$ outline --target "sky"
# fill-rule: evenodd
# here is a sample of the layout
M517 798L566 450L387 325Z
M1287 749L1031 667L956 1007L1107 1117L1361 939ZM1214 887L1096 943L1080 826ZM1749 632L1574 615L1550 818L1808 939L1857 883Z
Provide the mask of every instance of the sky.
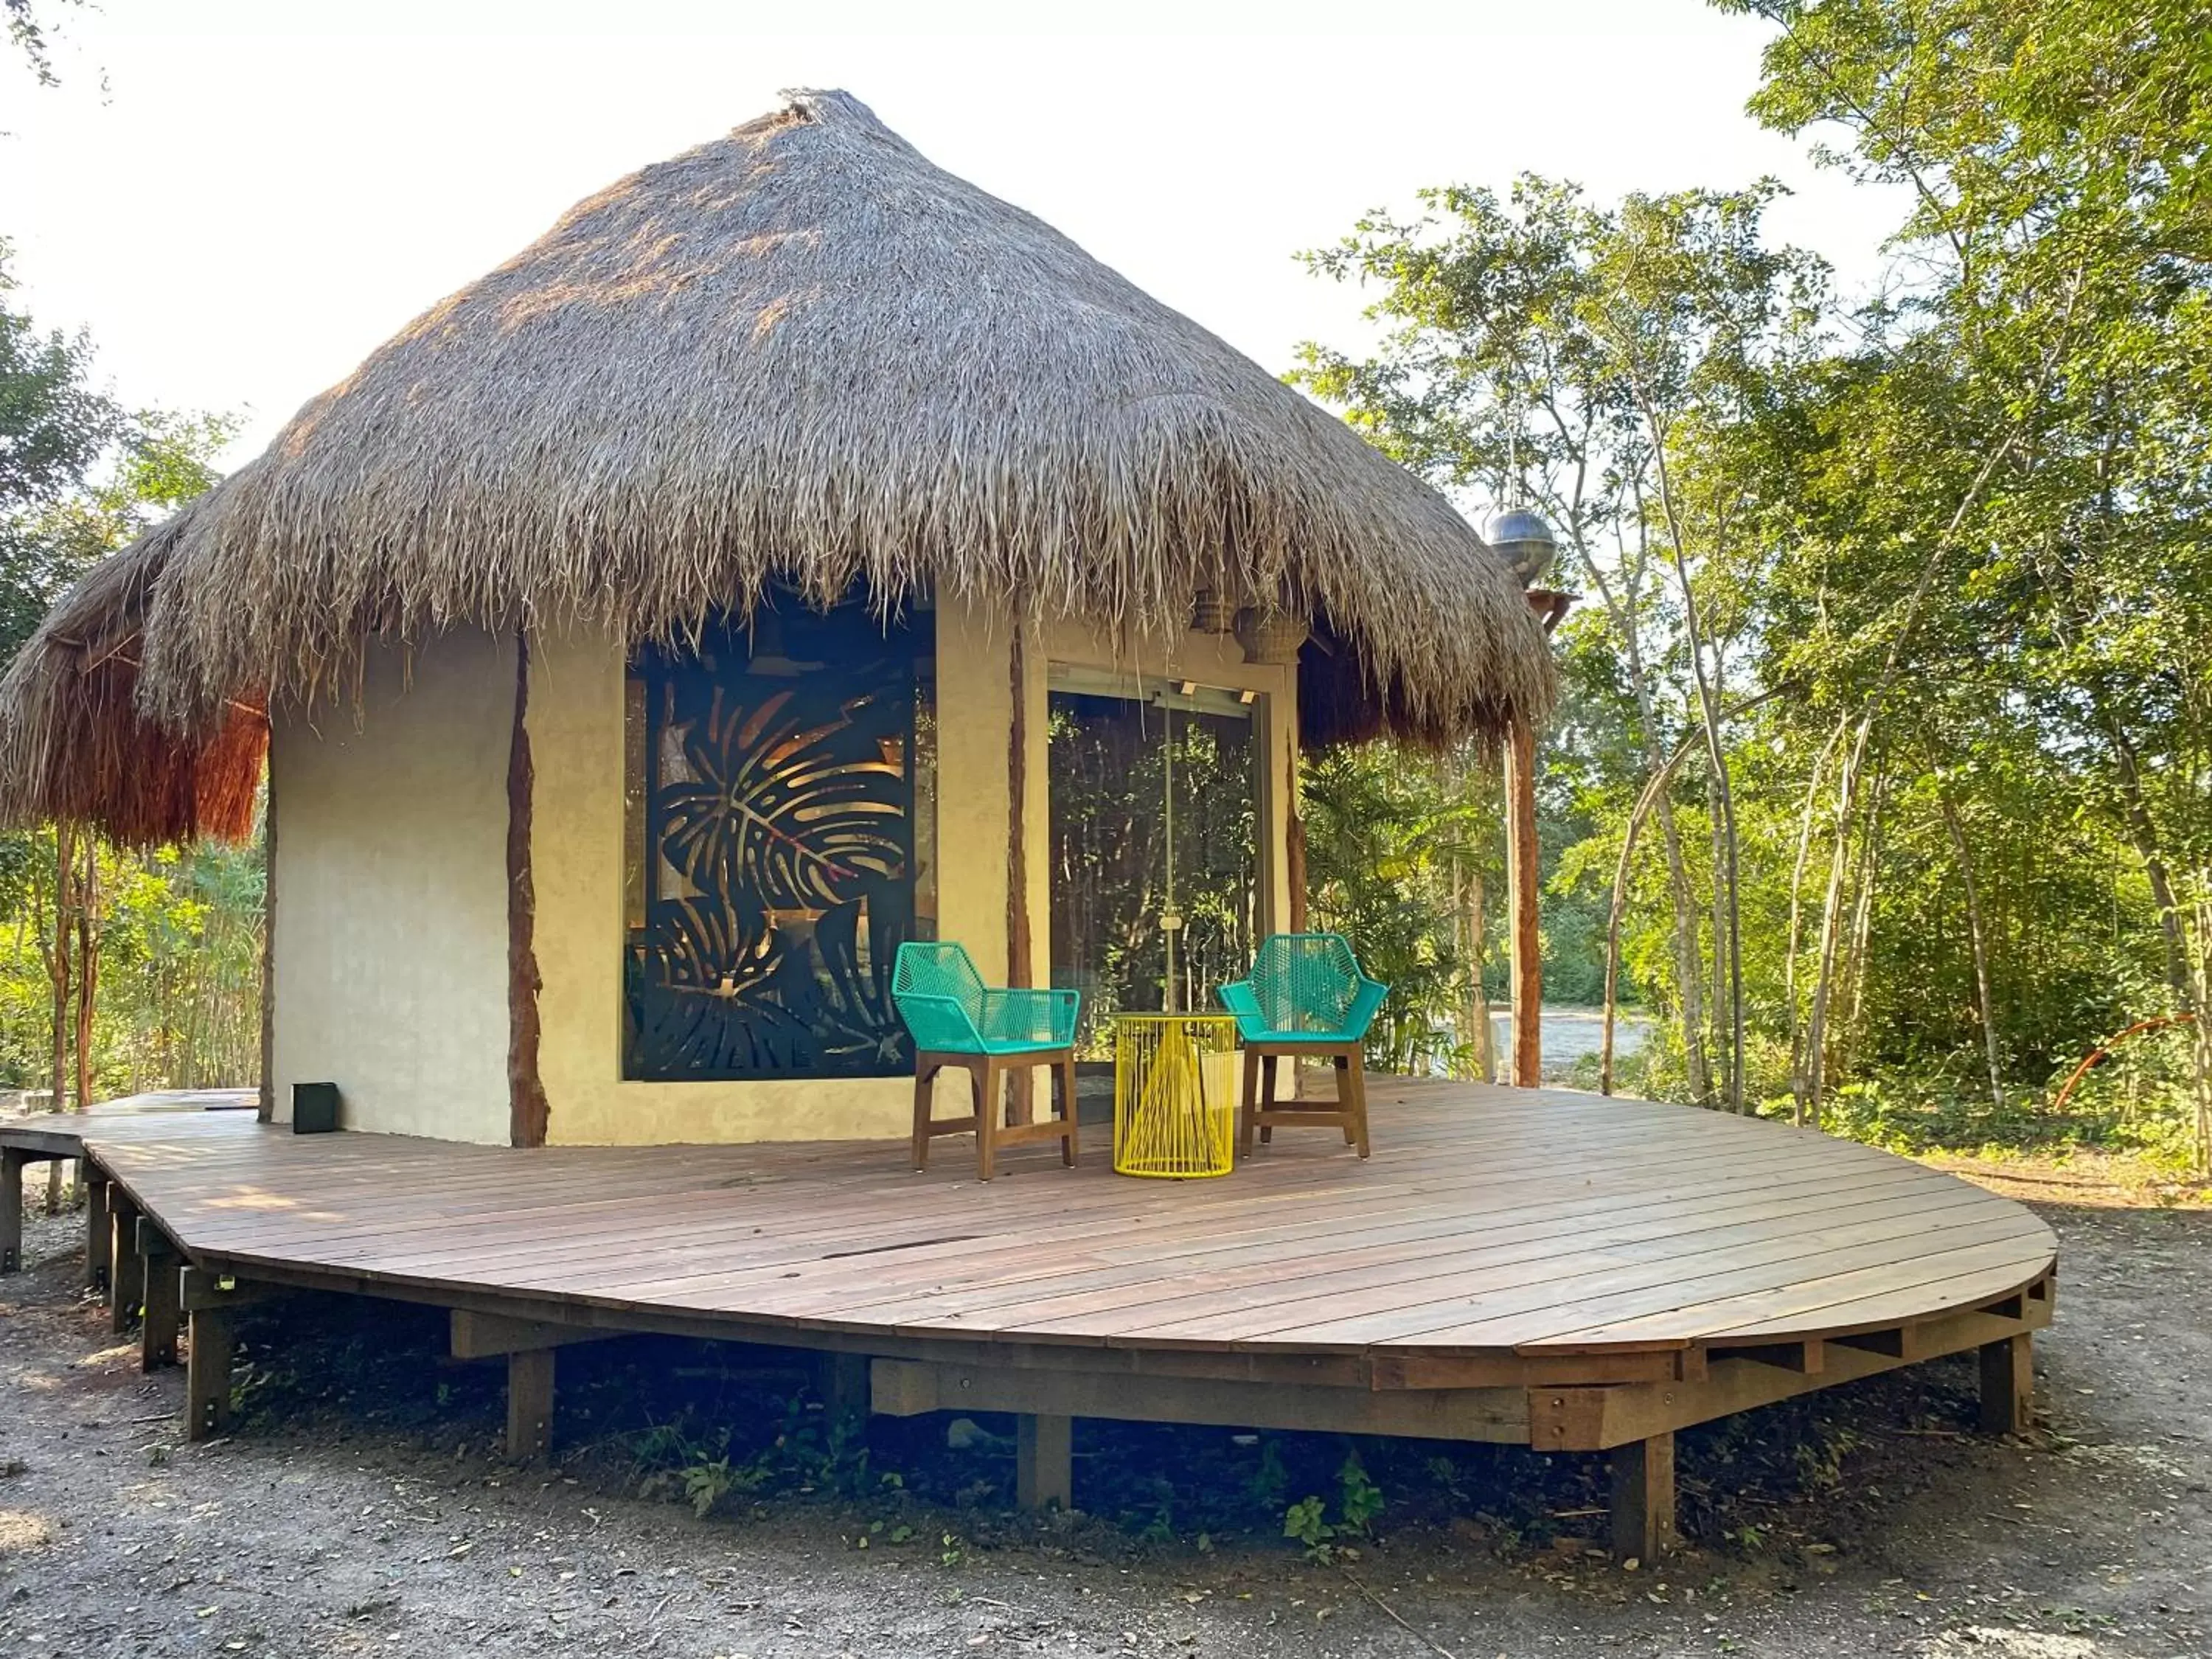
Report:
M1412 210L1417 189L1450 182L1506 186L1524 170L1581 180L1596 198L1778 178L1793 191L1769 216L1773 234L1826 253L1847 288L1868 284L1904 204L1812 166L1802 143L1763 131L1746 114L1765 27L1688 0L1392 0L1389 34L1346 35L1346 0L1263 3L842 0L806 7L668 0L100 0L96 11L65 14L58 89L40 89L14 64L0 70L0 220L24 303L44 325L91 331L102 377L131 405L230 411L243 420L230 465L257 453L293 412L421 311L528 245L574 202L623 175L777 106L784 87L843 87L939 165L1040 216L1113 267L1278 372L1307 338L1354 347L1367 337L1359 294L1307 274L1295 253L1339 239L1367 209Z

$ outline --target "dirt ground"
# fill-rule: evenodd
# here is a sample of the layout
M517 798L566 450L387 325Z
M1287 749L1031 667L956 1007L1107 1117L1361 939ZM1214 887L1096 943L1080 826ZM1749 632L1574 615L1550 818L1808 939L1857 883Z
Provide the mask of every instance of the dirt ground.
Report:
M2096 1184L2037 1187L2024 1185L2063 1238L2059 1322L2039 1344L2039 1427L2024 1443L1973 1437L1970 1367L1952 1361L1833 1391L1682 1441L1685 1554L1627 1571L1591 1551L1596 1459L1451 1458L1452 1448L1370 1444L1375 1480L1392 1500L1356 1556L1312 1561L1271 1523L1194 1534L1224 1474L1261 1456L1291 1485L1255 1487L1269 1504L1342 1455L1341 1443L1261 1448L1222 1431L1080 1431L1077 1497L1109 1518L1025 1518L1006 1510L1004 1424L876 1424L866 1455L814 1490L805 1473L692 1513L680 1474L640 1474L680 1441L676 1466L711 1466L714 1455L663 1427L655 1389L708 1389L681 1409L690 1434L740 1377L754 1418L781 1361L594 1346L565 1352L558 1463L526 1471L497 1462L498 1373L438 1362L436 1322L385 1304L291 1304L252 1327L238 1431L205 1447L180 1443L181 1374L144 1376L83 1294L74 1218L33 1223L27 1273L0 1285L0 1654L30 1655L648 1654L681 1659L966 1654L1452 1656L1455 1659L1903 1654L1925 1659L2159 1659L2212 1650L2212 1212L2124 1205ZM771 1425L745 1468L766 1469L789 1449Z

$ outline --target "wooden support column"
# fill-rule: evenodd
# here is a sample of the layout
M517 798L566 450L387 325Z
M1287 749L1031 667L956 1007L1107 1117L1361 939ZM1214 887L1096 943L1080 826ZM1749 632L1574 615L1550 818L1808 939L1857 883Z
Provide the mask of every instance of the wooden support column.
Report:
M532 859L534 769L526 724L530 661L528 633L519 629L514 635L515 685L507 779L508 821L506 843L508 927L510 1143L520 1147L544 1146L549 1132L550 1106L540 1071L541 1030L539 1001L544 981L534 948L535 899Z
M1017 1495L1018 1505L1024 1510L1042 1510L1055 1506L1064 1510L1073 1510L1072 1417L1022 1413L1017 1419Z
M1987 1435L2024 1434L2032 1422L2033 1384L2032 1334L2024 1333L1982 1345L1978 1349L1980 1367L1979 1429Z
M1504 762L1510 901L1509 912L1510 990L1513 1041L1510 1080L1514 1086L1531 1088L1540 1086L1542 983L1539 918L1539 866L1534 781L1534 730L1525 720L1516 718L1510 726Z
M20 1148L0 1148L0 1273L13 1273L21 1271L23 1211L23 1170L27 1157Z
M259 1122L274 1122L275 1095L274 1045L275 1026L274 1007L276 980L273 945L276 930L278 855L278 830L276 783L273 769L264 767L263 797L264 882L262 926L263 937L259 1035L260 1074L257 1114Z
M1611 1494L1610 1522L1612 1551L1617 1559L1651 1563L1672 1549L1676 1540L1674 1437L1671 1431L1620 1445L1611 1452Z
M170 1241L149 1218L140 1216L136 1227L144 1308L141 1347L141 1370L150 1371L177 1364L181 1314L181 1261Z
M511 1352L508 1356L507 1410L505 1449L508 1457L519 1461L539 1457L550 1450L554 1400L556 1349L544 1348Z
M871 1358L862 1354L832 1352L819 1356L820 1387L826 1407L828 1436L833 1448L857 1445L864 1440L871 1412Z
M186 1379L186 1440L195 1442L214 1438L228 1429L230 1408L230 1379L234 1347L234 1316L229 1307L195 1307L187 1313Z
M213 1438L226 1431L229 1425L231 1370L234 1346L234 1317L238 1310L288 1294L282 1287L258 1281L242 1281L229 1274L187 1266L179 1275L180 1297L186 1322L186 1438L191 1442Z
M109 1297L112 1313L111 1329L118 1334L128 1330L138 1314L144 1293L144 1262L137 1248L137 1209L125 1194L110 1185L110 1216L111 1224Z
M108 1284L112 1243L109 1210L109 1185L88 1164L86 1167L86 1218L87 1240L86 1282L90 1287L105 1292Z
M1025 623L1018 612L1013 620L1009 644L1011 719L1009 752L1006 929L1007 933L1006 984L1013 988L1033 985L1033 952L1029 910L1026 809L1028 779L1028 714ZM1029 1069L1016 1068L1009 1073L1005 1117L994 1121L1014 1125L1029 1125L1035 1115ZM986 1073L985 1098L977 1111L996 1113L1001 1110L995 1080ZM985 1179L991 1178L986 1159Z

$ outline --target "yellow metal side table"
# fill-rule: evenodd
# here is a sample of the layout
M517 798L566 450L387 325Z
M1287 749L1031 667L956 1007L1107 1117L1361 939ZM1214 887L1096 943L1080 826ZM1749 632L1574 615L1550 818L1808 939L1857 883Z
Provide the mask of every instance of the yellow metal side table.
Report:
M1115 1087L1113 1165L1118 1174L1162 1178L1196 1178L1226 1175L1232 1170L1238 1080L1237 1026L1232 1017L1210 1015L1121 1014L1115 1017Z

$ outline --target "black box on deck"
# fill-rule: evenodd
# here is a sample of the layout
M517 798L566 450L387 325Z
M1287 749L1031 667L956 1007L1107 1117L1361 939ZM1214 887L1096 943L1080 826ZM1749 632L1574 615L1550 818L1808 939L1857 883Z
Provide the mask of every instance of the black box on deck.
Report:
M329 1133L338 1129L339 1091L337 1085L329 1082L300 1083L294 1086L292 1126L295 1133Z

